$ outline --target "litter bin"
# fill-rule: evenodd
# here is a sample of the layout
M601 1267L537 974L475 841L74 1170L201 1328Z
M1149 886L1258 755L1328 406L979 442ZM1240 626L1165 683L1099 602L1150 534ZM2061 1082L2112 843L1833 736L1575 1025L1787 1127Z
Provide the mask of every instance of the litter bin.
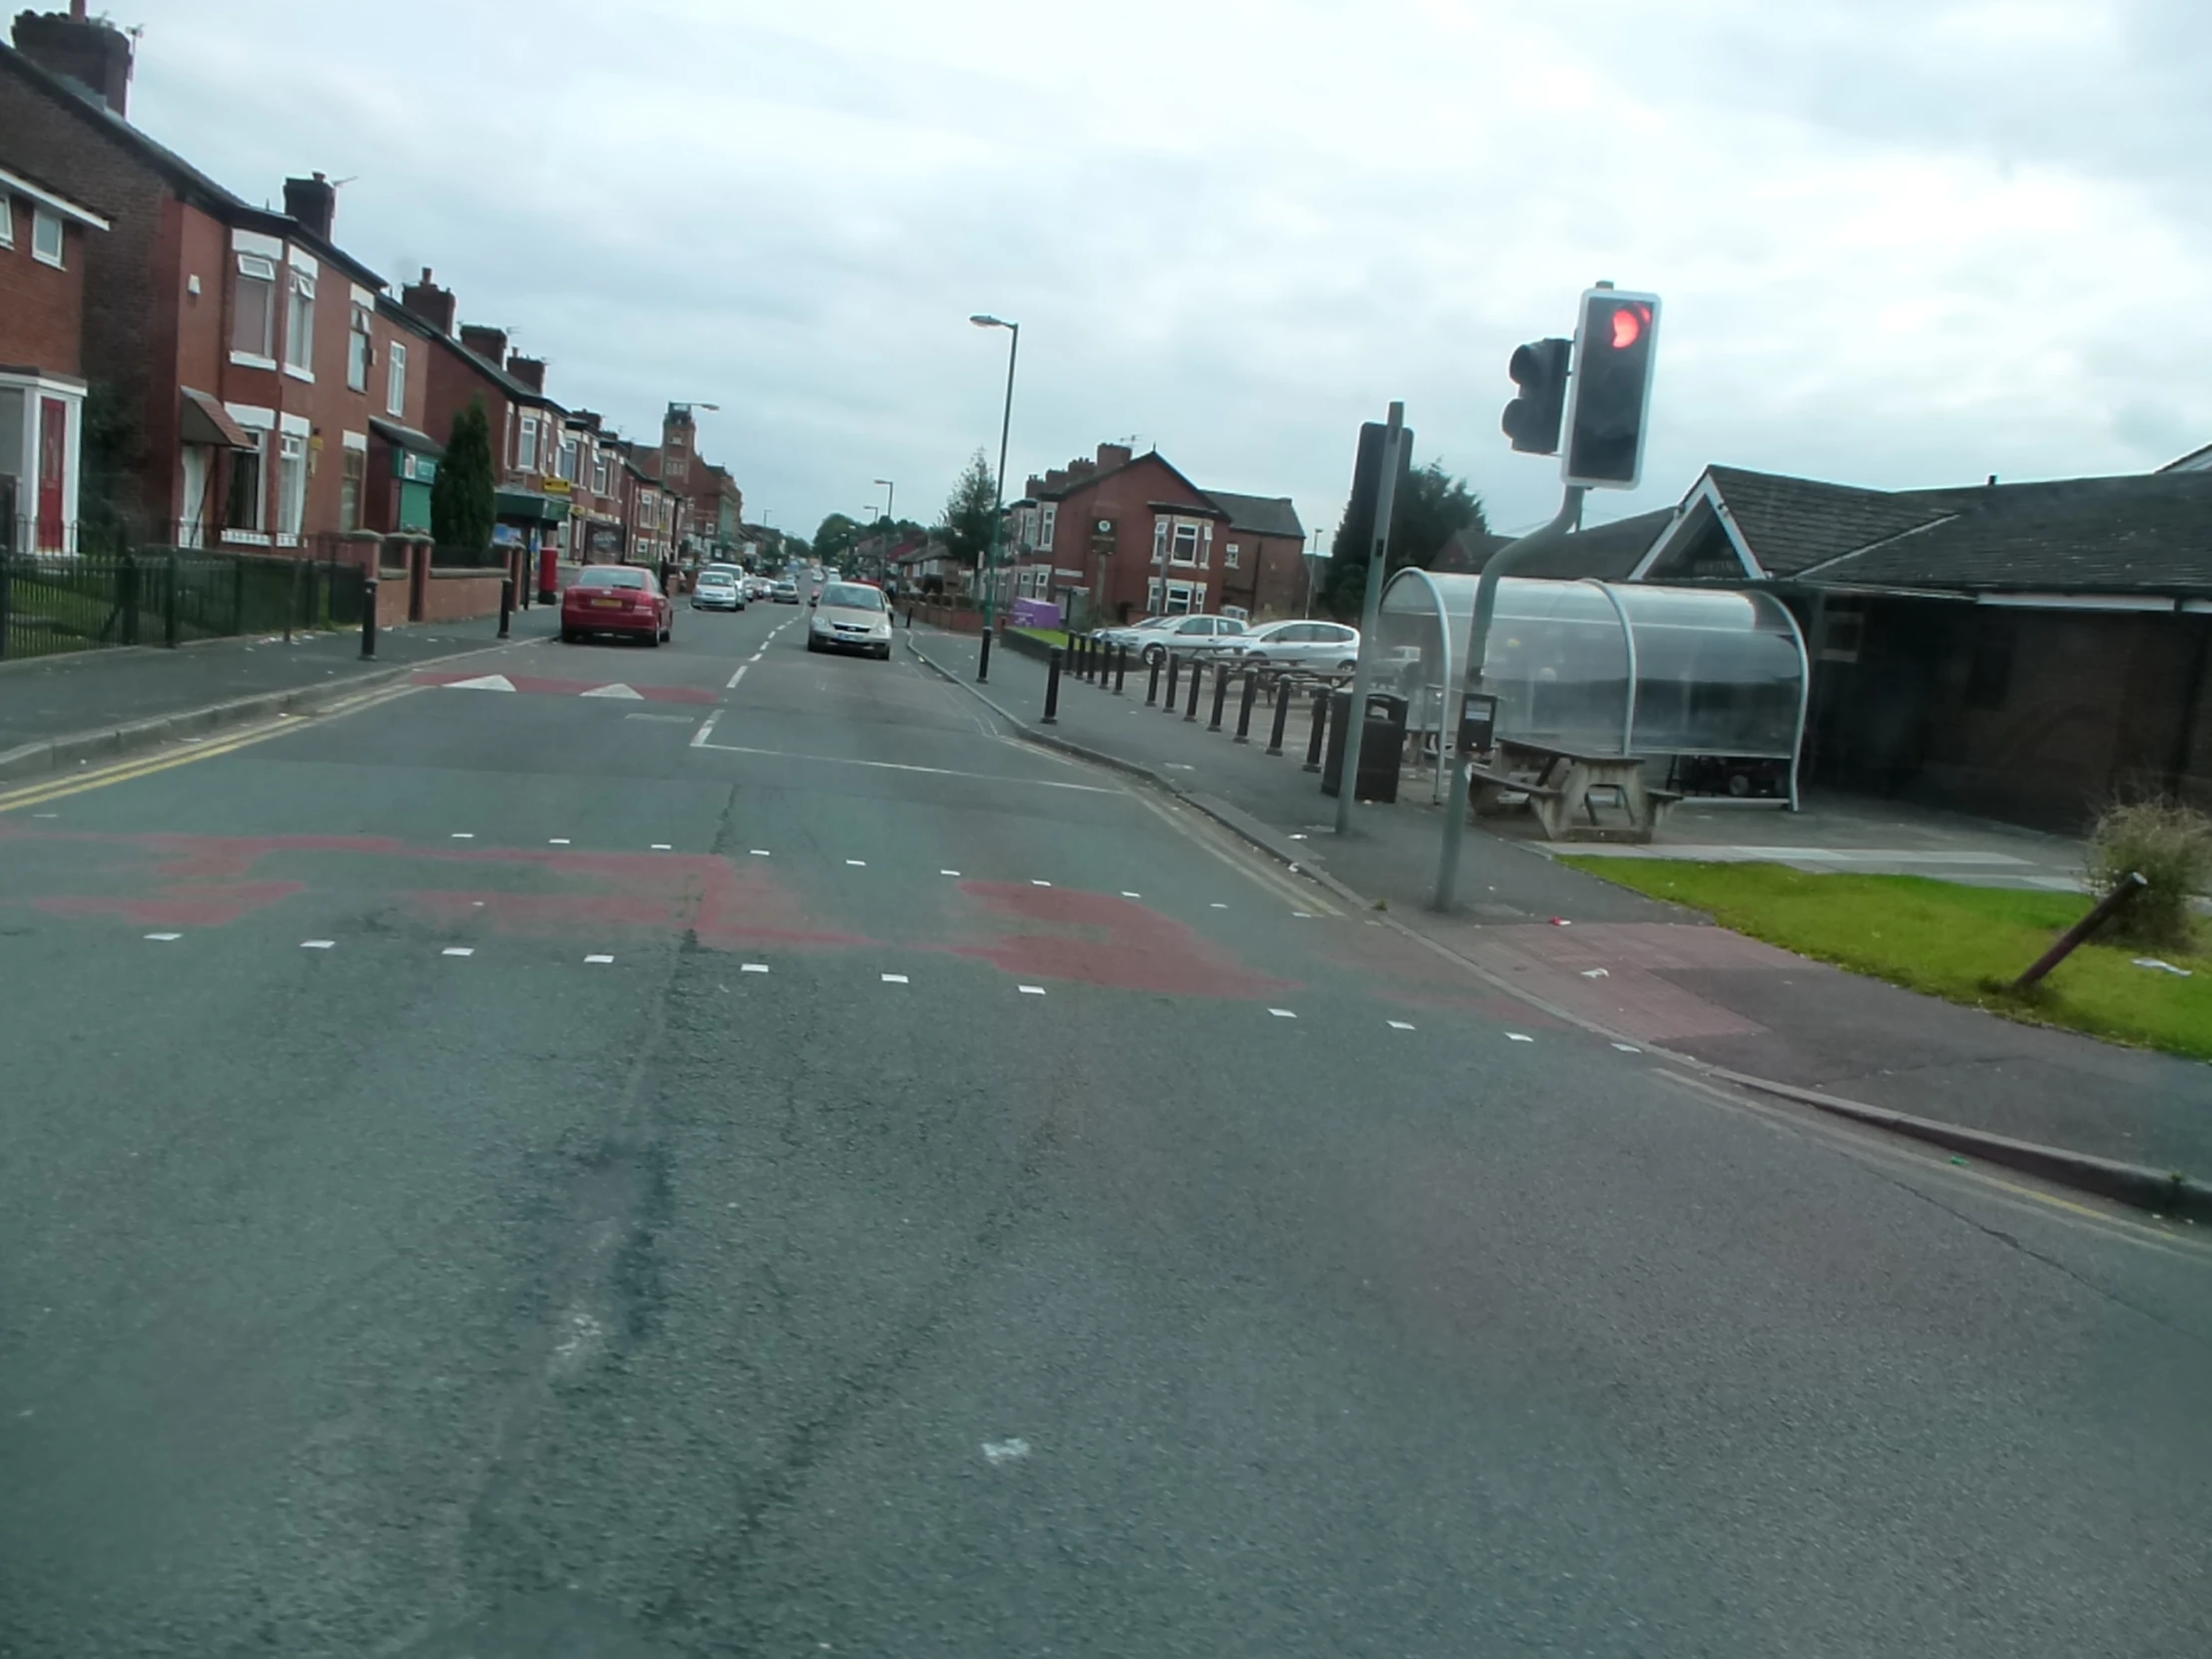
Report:
M1355 785L1356 800L1388 804L1395 803L1409 704L1404 697L1382 693L1369 694L1363 719ZM1334 797L1341 791L1353 694L1340 691L1333 696L1323 775L1323 794Z

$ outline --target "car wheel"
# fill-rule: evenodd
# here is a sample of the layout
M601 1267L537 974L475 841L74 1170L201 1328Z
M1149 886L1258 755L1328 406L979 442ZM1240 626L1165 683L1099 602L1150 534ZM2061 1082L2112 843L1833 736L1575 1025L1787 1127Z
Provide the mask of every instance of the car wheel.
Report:
M1339 663L1337 667L1338 673L1356 673L1358 665L1357 661L1348 659Z
M873 654L877 660L888 661L891 653L888 643L876 648Z
M806 648L808 652L813 653L819 651L820 647L816 638L811 633L807 640Z
M1257 653L1247 653L1242 660L1243 666L1252 669L1265 670L1272 666L1269 659L1263 654Z
M573 631L564 627L560 630L559 635L560 642L566 644L576 644L579 636Z
M1166 649L1162 646L1156 644L1145 647L1141 661L1148 667L1155 666L1163 662L1166 656Z

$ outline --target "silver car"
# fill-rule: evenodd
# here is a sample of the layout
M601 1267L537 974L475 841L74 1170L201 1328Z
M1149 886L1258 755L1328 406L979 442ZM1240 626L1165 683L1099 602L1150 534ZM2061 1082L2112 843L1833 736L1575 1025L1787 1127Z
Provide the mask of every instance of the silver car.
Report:
M1179 615L1148 620L1130 629L1109 631L1109 635L1122 633L1127 638L1107 638L1108 645L1126 644L1139 653L1140 660L1148 665L1162 660L1171 651L1179 656L1210 652L1230 638L1244 634L1247 624L1237 619L1211 615Z
M717 609L741 612L746 609L747 602L745 590L736 572L722 567L710 567L700 572L691 595L691 609Z
M883 660L891 655L890 616L882 592L872 585L845 581L826 582L809 623L807 649L811 652L830 650L856 650Z
M1240 665L1294 667L1325 673L1349 672L1356 668L1361 646L1361 635L1357 628L1329 621L1301 620L1265 623L1223 643L1218 654Z

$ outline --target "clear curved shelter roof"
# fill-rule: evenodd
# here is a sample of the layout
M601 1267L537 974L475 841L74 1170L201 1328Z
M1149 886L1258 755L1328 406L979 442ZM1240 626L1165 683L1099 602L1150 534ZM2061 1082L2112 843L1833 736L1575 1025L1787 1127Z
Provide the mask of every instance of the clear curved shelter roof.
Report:
M1771 594L1748 591L1502 577L1480 682L1463 688L1496 696L1498 737L1589 753L1795 759L1802 734L1808 678L1807 652L1795 619ZM1385 688L1410 699L1414 725L1432 729L1442 712L1445 688L1466 682L1464 657L1479 578L1407 568L1393 575L1383 595L1378 629Z

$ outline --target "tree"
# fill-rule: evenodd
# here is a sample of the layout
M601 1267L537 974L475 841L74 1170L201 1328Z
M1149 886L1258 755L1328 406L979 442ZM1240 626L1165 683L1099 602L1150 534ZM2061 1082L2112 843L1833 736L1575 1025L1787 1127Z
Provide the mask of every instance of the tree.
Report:
M1410 472L1394 503L1385 575L1407 566L1429 567L1455 535L1463 530L1486 530L1484 506L1461 479L1451 477L1437 461ZM1358 622L1363 607L1370 548L1356 545L1348 500L1317 599L1317 606L1344 620Z
M457 412L431 490L432 537L441 546L480 551L491 544L495 519L495 485L489 421L481 395Z
M814 537L813 544L816 555L825 560L838 559L845 555L864 532L864 528L848 515L840 512L831 512L823 520Z
M991 547L993 524L997 509L997 484L983 449L977 448L945 503L944 523L939 533L955 561L979 569L980 558Z

